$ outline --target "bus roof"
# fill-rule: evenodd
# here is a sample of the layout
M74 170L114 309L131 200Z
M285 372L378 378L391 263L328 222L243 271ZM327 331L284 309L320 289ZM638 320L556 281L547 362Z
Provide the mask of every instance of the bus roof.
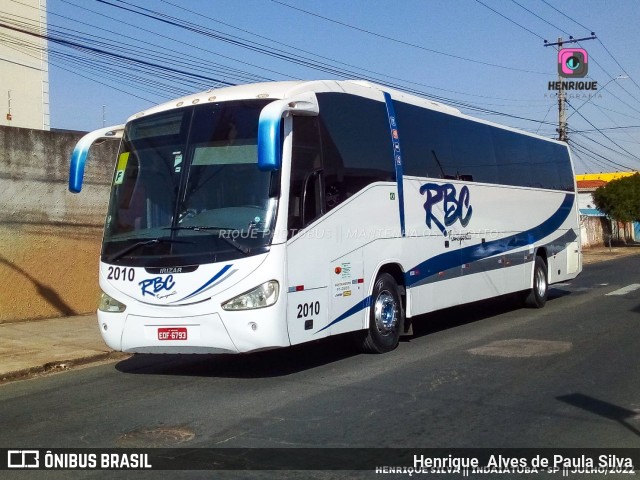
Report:
M331 92L352 94L384 102L383 92L389 93L393 99L425 108L457 116L487 125L508 130L543 140L560 144L567 147L565 143L506 125L467 115L455 108L439 102L362 80L319 80L305 81L266 82L239 85L208 90L180 98L149 108L130 117L129 121L144 116L190 105L238 100L259 99L286 99L305 93Z
M382 101L382 92L389 92L394 99L449 113L462 114L459 110L441 103L365 81L355 80L338 81L332 80L317 80L315 81L298 81L266 82L240 85L208 90L183 97L155 106L131 116L129 120L156 113L194 104L252 99L286 99L302 93L334 92L354 94Z

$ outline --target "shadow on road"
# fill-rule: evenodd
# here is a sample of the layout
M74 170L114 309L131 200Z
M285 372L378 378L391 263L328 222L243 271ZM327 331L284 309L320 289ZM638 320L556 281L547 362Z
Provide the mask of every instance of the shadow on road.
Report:
M480 301L418 316L413 318L413 337L403 337L404 341L417 338L440 331L471 323L518 310L529 311L523 307L523 293L518 293ZM556 288L549 288L548 302L573 294L572 292Z
M344 360L359 354L350 335L345 334L287 348L238 355L230 354L203 355L199 354L182 355L166 354L162 355L146 354L138 354L116 364L115 368L120 372L132 374L192 376L232 378L266 378L283 376ZM522 308L521 296L509 295L414 317L413 336L401 337L401 349L403 342L447 329L474 322ZM562 290L552 289L549 292L549 302L571 293Z
M284 376L342 360L357 355L353 342L348 336L338 336L311 343L281 349L237 355L233 354L211 355L169 355L138 354L115 365L116 369L122 373L139 374L242 378L266 378Z
M636 435L640 437L640 430L627 423L627 420L639 416L638 412L631 410L579 393L575 393L562 396L556 398L561 401L573 406L587 411L608 419L616 421Z

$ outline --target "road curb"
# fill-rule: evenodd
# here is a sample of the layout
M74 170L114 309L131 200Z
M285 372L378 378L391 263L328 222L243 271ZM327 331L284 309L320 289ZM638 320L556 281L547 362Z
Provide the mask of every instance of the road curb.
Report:
M0 384L2 384L14 381L27 379L33 377L45 375L69 370L74 367L83 366L94 363L111 360L123 360L129 358L132 354L122 352L111 351L67 360L59 360L46 363L42 365L27 368L0 374Z

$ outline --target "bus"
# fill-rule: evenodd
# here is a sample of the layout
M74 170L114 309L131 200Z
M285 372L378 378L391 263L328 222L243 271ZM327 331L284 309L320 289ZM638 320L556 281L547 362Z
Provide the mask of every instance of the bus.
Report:
M251 84L211 90L159 105L132 116L127 123L89 133L79 141L71 156L69 190L80 193L88 149L95 140L110 138L121 140L113 175L100 259L99 278L102 295L98 311L98 326L106 344L116 351L149 353L241 353L283 347L349 333L363 352L385 353L397 347L400 336L412 334L412 319L421 314L516 292L531 307L544 307L550 284L574 278L582 269L579 220L571 154L566 144L462 114L453 107L362 81L292 81Z

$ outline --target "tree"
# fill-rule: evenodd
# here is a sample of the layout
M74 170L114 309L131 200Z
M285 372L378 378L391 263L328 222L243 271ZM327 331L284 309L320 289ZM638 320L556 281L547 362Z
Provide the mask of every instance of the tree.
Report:
M607 184L598 188L593 194L593 197L596 207L612 219L622 222L640 222L640 173L635 173L634 175L611 181Z

